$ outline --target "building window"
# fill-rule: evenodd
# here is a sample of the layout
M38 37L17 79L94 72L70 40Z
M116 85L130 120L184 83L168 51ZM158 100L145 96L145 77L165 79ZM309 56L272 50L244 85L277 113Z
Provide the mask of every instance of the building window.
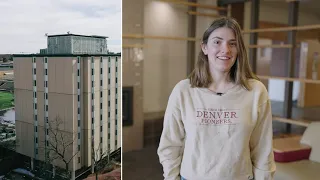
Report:
M37 98L37 92L34 92L34 97Z
M117 81L118 78L115 79L115 80L117 84L118 79Z
M108 70L109 75L111 71L110 70L110 66L108 69Z
M118 93L118 89L116 87L116 95Z
M78 95L78 101L80 101L80 95Z
M48 105L46 105L46 111L48 111Z
M50 130L46 129L46 135L49 135L49 131Z
M92 94L92 101L94 98L94 94L92 92L91 96Z
M94 118L92 116L92 124L94 124Z
M46 95L46 99L48 99L48 94L46 92L45 97Z
M80 89L80 82L78 82L77 85L78 85L78 89Z
M103 82L104 81L100 80L100 85L103 86Z
M36 58L33 58L33 63L37 62L36 61Z
M94 129L92 129L92 136L94 136Z
M78 108L78 114L80 114L80 108Z
M108 95L110 95L110 90L108 90Z
M100 74L103 74L103 68L100 68Z
M48 87L47 81L45 81L45 87Z
M37 103L35 103L34 108L37 109Z
M78 127L80 127L80 120L78 120Z
M108 106L110 106L110 99L108 102Z
M94 112L94 105L92 105L92 112Z
M37 144L38 142L38 138L36 136L35 140Z
M36 69L34 69L34 74L33 72L34 76L36 73Z
M116 115L117 113L117 108L116 110Z
M108 133L108 139L110 139L110 133Z
M36 86L36 80L34 80L34 86Z
M80 133L78 133L78 139L80 139Z
M92 75L94 75L94 69L92 69Z
M100 143L102 143L103 139L104 138L100 137Z
M80 157L78 157L78 163L80 163Z
M100 104L100 109L102 109L102 105L103 106L101 102Z
M108 84L110 84L110 79L108 79Z
M36 149L36 154L38 154L38 149Z
M115 131L115 135L117 135L117 128Z
M91 85L92 83L92 87L94 87L94 81L92 81Z
M46 145L49 146L49 141L46 141Z
M100 116L100 120L104 119L103 118L102 113Z
M35 115L35 120L37 120L37 115Z
M117 104L117 98L115 101L115 104Z
M48 117L46 117L46 123L48 123Z
M37 126L35 126L35 132L37 132Z
M49 70L45 69L45 75L48 75L48 71Z
M101 125L100 127L100 131L101 133L103 129Z
M80 76L80 70L78 68L77 72L77 76Z
M103 93L101 90L100 95L101 98L103 94Z
M110 112L108 112L108 116L110 119Z
M45 63L47 63L47 58L45 58Z
M80 58L78 57L77 63L80 63Z
M78 151L80 151L80 145L78 145Z
M115 140L115 146L117 146L117 140Z
M118 67L116 67L116 72L118 72Z

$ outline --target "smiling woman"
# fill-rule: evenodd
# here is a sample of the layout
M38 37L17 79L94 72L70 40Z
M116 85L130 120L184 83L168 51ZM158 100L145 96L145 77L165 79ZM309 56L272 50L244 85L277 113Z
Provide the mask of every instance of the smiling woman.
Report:
M275 170L275 166L272 148L272 116L270 103L267 90L251 71L239 25L234 19L225 17L214 21L204 33L198 60L195 68L188 79L180 81L174 88L170 96L165 115L163 129L158 150L159 159L163 167L165 179L224 179L272 179Z

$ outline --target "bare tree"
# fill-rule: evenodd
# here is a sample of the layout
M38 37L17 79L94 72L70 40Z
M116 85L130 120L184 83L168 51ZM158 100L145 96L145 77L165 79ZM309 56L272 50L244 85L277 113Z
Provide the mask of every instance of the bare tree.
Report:
M103 158L107 158L107 164L109 164L110 160L110 149L103 151L102 143L99 143L99 144L96 150L94 147L94 140L92 137L92 145L91 143L92 151L92 161L93 159L92 168L92 173L95 173L96 176L96 180L98 180L98 171L103 167L100 167L104 165L103 162Z
M74 158L79 152L77 149L74 153L73 149L74 143L78 141L76 141L77 137L74 132L66 132L61 129L63 122L59 116L56 116L52 121L48 121L48 127L47 129L48 133L48 137L47 141L44 141L45 145L44 149L46 162L53 165L53 172L55 172L55 168L53 163L56 161L60 161L64 163L64 167L68 174L68 176L70 176L69 167L70 164Z

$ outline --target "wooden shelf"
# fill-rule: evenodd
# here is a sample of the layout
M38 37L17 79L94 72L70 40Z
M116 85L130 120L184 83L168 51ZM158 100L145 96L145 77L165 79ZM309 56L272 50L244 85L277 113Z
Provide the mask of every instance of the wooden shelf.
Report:
M268 76L257 76L261 79L265 80L274 79L278 79L287 81L292 82L296 81L304 83L316 84L320 84L320 80L305 79L299 78L292 78L284 77Z
M274 121L278 121L280 122L292 124L305 127L309 127L308 126L311 122L311 121L299 119L296 120L292 119L288 119L280 117L274 116L273 115L273 119Z
M171 3L178 4L182 5L195 7L200 8L215 10L221 11L225 11L229 10L227 8L215 6L211 5L203 4L188 2L183 1L171 0L158 0L158 1Z
M188 11L187 13L190 15L202 16L209 17L217 18L221 17L223 17L217 14L202 13L193 11Z

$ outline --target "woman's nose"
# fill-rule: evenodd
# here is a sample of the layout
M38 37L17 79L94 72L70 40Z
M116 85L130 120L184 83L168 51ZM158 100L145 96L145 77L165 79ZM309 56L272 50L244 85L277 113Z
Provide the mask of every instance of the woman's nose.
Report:
M225 53L229 53L231 51L230 47L228 43L222 43L221 47L221 51Z

